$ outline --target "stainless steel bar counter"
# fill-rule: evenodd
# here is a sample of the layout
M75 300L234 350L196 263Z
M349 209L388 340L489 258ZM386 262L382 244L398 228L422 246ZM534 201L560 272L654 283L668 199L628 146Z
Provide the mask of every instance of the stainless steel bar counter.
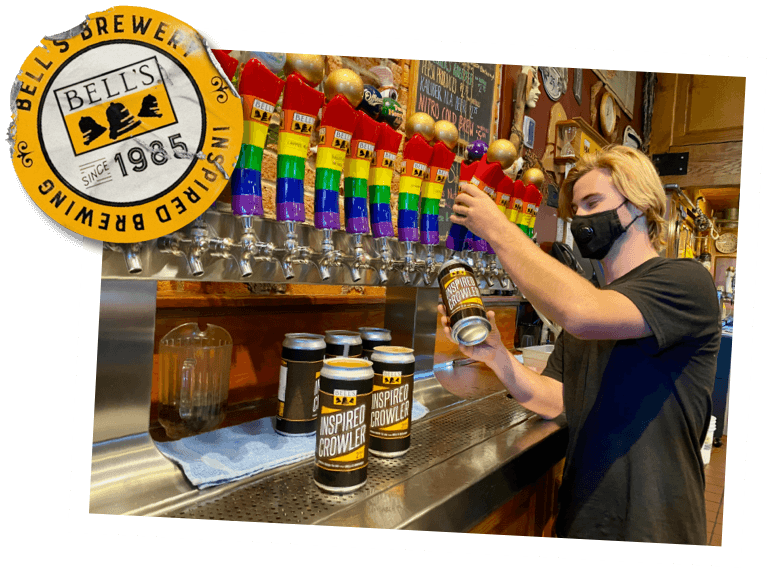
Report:
M466 532L543 475L564 456L567 434L563 417L550 421L544 420L521 406L504 392L497 392L474 401L465 401L449 394L433 376L417 381L414 396L431 411L413 425L411 448L403 457L392 459L370 457L367 483L362 489L347 495L330 495L318 489L312 480L313 460L307 460L227 485L203 490L190 489L155 507L145 507L141 514L166 517L380 528ZM437 373L491 373L481 365L474 364L455 369L448 369Z

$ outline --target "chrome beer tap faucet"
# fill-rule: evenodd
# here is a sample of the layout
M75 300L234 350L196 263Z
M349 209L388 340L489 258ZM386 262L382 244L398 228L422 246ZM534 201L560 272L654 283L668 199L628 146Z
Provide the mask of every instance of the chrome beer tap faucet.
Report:
M157 245L160 252L182 257L187 259L190 271L193 276L198 277L204 274L202 259L204 255L208 250L210 245L208 228L201 215L187 228L187 232L182 231L178 231L166 236L158 238Z
M383 284L387 283L389 278L389 272L394 268L394 262L391 253L387 237L379 237L374 240L379 257L379 266L378 273L380 281Z
M293 266L295 264L311 264L310 256L313 252L311 248L300 245L297 238L296 225L297 221L288 220L283 222L286 229L286 236L284 246L285 253L281 262L281 266L286 280L289 280L295 277Z
M471 253L472 263L477 280L481 278L487 282L489 286L493 286L492 277L484 260L484 252L475 250Z
M440 265L436 261L434 249L434 245L427 245L427 254L426 259L424 263L424 279L427 284L430 284L437 273L439 269Z
M318 263L318 267L322 280L325 281L330 278L330 267L337 267L342 265L341 259L343 255L342 251L335 249L333 241L333 229L323 228L323 239L321 247L321 256Z
M357 232L354 236L354 256L350 268L353 281L357 282L362 278L361 270L369 270L374 268L371 264L371 256L365 252L362 241L363 239L363 235Z
M122 253L124 256L127 268L130 274L138 274L142 272L143 268L141 263L140 254L143 247L143 242L131 243L114 243L104 242L104 248L113 251Z
M414 245L413 241L404 241L406 249L404 259L399 263L402 280L407 284L411 283L411 274L416 272L416 267Z
M249 215L237 217L239 221L241 229L241 236L238 244L241 250L240 256L236 259L240 273L243 278L247 278L251 276L253 272L250 260L272 262L277 262L274 252L276 247L272 242L264 242L260 240L255 231L253 224L254 217Z

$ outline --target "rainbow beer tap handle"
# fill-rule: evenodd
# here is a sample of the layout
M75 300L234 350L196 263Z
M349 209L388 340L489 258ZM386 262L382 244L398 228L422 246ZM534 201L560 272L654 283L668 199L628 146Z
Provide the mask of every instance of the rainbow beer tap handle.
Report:
M532 213L530 222L528 226L528 232L529 236L533 238L534 234L534 229L535 223L541 202L543 197L541 193L537 190L538 194L535 198L535 202L534 203L535 207L533 213Z
M503 170L511 165L517 157L517 153L512 143L508 140L498 139L490 144L485 155L472 178L471 183L484 191L495 201L498 186L506 176ZM489 245L477 236L473 236L474 251L495 254Z
M434 121L427 113L415 113L406 121L406 138L408 138L403 150L403 161L400 179L398 207L398 239L402 242L415 242L419 240L419 228L418 224L419 204L422 183L425 178L433 151L429 143L435 136Z
M301 222L305 221L304 188L305 164L310 138L317 116L325 98L323 94L310 86L298 73L294 72L287 77L283 100L283 106L280 131L278 137L278 153L276 199L276 216L279 221L296 221Z
M509 201L505 213L512 224L517 224L517 219L522 209L525 196L525 185L522 180L518 179L513 182L513 191L512 196Z
M315 190L315 227L319 229L340 229L339 198L339 191L341 175L358 118L358 114L343 94L336 94L324 108L319 129L319 142L317 152Z
M461 163L460 167L459 184L470 182L481 160L484 156L488 149L488 145L481 140L476 140L467 147L467 159ZM469 248L472 243L472 235L465 226L457 224L452 224L447 235L446 244L447 248L456 252L461 252L464 250L472 250Z
M456 252L461 252L464 250L472 250L473 236L471 232L465 226L458 224L452 224L446 239L446 247ZM460 166L460 170L459 183L469 183L474 175L476 170L481 161L476 161L469 164L463 161Z
M503 179L499 183L496 189L495 203L502 213L505 213L508 205L512 197L514 189L514 183L512 179L505 175Z
M541 188L545 180L545 174L540 168L533 167L526 170L522 176L522 183L526 185L526 190L528 185L533 185L538 191L535 193L532 192L530 196L532 199L533 209L531 214L530 221L527 226L527 230L523 229L531 237L533 237L534 231L534 225L542 198Z
M541 195L537 187L532 184L528 184L525 189L525 195L521 211L518 213L518 217L516 223L524 233L530 237L532 235L532 231L529 227L532 217L535 212L537 205L541 200Z
M270 122L278 100L283 90L285 82L273 73L257 59L251 59L244 65L239 78L239 91L242 99L244 127L240 155L231 179L233 213L238 216L263 216L261 173L263 154Z
M391 197L391 186L396 158L403 136L387 124L382 123L376 143L374 159L370 167L368 182L370 217L371 221L371 231L374 238L389 237L394 236L390 201Z
M358 111L358 120L352 138L351 145L344 166L345 223L347 232L353 234L366 234L369 230L367 199L367 187L370 170L381 125L363 111Z
M458 142L458 131L454 124L447 121L442 120L435 123L435 142L427 173L427 177L423 182L421 188L421 204L420 243L427 245L435 245L439 243L439 227L438 223L440 203L442 198L443 188L456 155L452 150Z

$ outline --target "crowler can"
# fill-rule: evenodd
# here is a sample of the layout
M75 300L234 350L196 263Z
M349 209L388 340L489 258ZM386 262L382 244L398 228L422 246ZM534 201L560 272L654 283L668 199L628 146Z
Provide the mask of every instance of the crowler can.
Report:
M325 332L326 352L326 358L343 357L347 357L354 358L361 357L363 348L362 343L361 334L357 332L345 330L333 330Z
M278 409L275 426L275 431L280 434L289 436L310 435L315 432L319 405L319 380L325 353L325 342L322 335L302 333L290 333L285 336L282 346L282 360L280 370L278 398Z
M438 279L442 300L451 330L451 338L454 342L467 346L475 345L484 342L491 329L472 268L460 260L450 259L443 264L438 273Z
M391 331L383 328L367 327L361 327L357 329L360 333L362 341L362 357L366 359L371 360L374 348L378 346L390 345L391 341Z
M315 484L321 489L333 493L349 493L363 486L367 479L371 398L373 383L372 361L340 357L325 360L320 377L320 411L317 431L314 472L313 476Z
M372 356L374 377L372 401L370 441L370 453L378 457L397 457L405 454L410 446L410 438L415 360L413 349L396 346L380 346L375 348Z

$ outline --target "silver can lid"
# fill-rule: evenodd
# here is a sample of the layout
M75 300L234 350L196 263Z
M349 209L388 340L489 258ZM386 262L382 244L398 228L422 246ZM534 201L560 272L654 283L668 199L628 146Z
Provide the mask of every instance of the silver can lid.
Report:
M328 343L346 345L357 345L362 344L361 333L347 330L332 330L330 331L326 331L325 336L325 341Z
M490 322L480 317L470 317L455 323L452 329L453 339L458 343L465 346L472 346L484 342L490 332L491 328Z
M370 359L373 361L385 363L399 363L403 364L408 363L415 362L414 350L410 348L399 346L378 346L373 348L373 352Z
M292 349L307 350L316 350L325 349L326 344L323 336L318 334L302 333L287 333L281 346Z
M365 359L341 357L330 359L326 359L321 370L321 376L333 379L348 380L352 381L369 379L374 376L372 362Z

